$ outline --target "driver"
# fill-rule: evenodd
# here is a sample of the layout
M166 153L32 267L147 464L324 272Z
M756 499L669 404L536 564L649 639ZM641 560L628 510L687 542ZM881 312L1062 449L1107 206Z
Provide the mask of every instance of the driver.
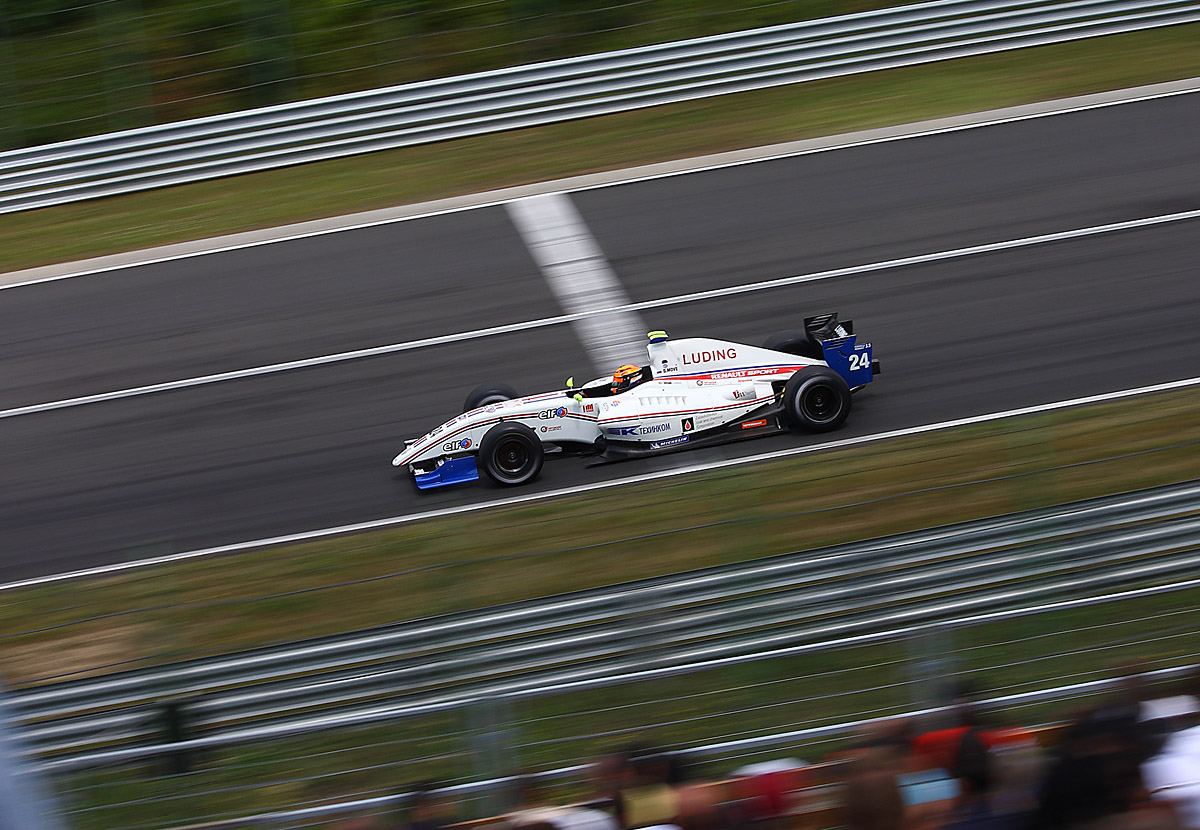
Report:
M646 378L645 368L630 364L626 364L617 369L613 376L612 389L613 394L619 394L641 384Z

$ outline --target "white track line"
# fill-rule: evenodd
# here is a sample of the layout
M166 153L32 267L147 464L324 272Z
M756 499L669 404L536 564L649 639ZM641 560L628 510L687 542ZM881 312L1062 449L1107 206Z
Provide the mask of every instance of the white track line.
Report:
M1165 98L1200 91L1200 77L1180 80L885 127L764 146L586 175L419 203L168 245L136 251L38 267L0 274L0 290L237 250L504 204L511 200L544 193L589 190L873 144L941 134Z
M1190 387L1200 385L1200 376L1174 381L929 424L731 459L703 463L635 475L624 478L464 505L220 546L16 581L0 585L0 592L55 583L80 578L106 575L128 570L279 545L291 544L385 528L421 521L523 504L756 463L866 444L1004 419Z
M609 372L624 364L643 364L645 356L644 340L647 329L631 300L569 196L563 193L551 193L516 200L506 204L507 212L559 304L567 314L575 315L572 325L599 373Z
M799 275L633 303L601 311L590 310L356 350L82 396L0 410L0 419L121 399L389 354L427 347L579 321L595 315L627 311L632 312L878 271L888 269L984 254L1200 218L1200 209L949 250Z

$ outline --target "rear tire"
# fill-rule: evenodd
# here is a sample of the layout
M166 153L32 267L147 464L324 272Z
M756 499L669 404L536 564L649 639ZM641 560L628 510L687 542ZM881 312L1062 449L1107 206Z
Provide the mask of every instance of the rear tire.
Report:
M502 383L493 382L482 384L471 391L465 399L463 413L468 412L492 404L516 398L518 394L511 386Z
M544 449L536 433L529 427L518 422L503 422L491 428L483 437L477 461L487 476L500 485L515 486L529 482L539 474L544 462Z
M764 343L764 348L814 359L821 359L823 353L819 345L811 340L806 331L797 330L786 330L771 335Z
M783 397L783 403L789 420L792 425L810 432L828 432L841 426L849 414L852 399L849 387L842 377L828 368L815 366L803 369L793 374L786 384Z

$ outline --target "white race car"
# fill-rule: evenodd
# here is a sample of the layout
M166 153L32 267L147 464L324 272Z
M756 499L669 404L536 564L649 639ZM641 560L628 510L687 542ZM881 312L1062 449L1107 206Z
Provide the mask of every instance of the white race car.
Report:
M758 347L705 338L670 340L664 331L649 333L648 365L622 367L614 374L575 388L569 379L564 390L523 397L502 383L484 384L468 394L462 414L412 441L391 461L394 467L409 467L420 490L479 480L479 469L499 485L520 485L538 476L547 453L591 455L604 462L732 441L796 428L821 433L841 426L851 409L851 394L863 388L880 370L872 355L872 343L859 343L850 321L839 322L836 313L805 319L803 331L780 332Z

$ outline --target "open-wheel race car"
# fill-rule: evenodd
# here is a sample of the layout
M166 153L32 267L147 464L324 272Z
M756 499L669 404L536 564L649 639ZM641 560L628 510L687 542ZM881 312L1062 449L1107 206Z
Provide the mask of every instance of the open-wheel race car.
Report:
M880 372L869 342L859 342L851 321L839 321L835 313L804 319L804 330L779 332L759 347L706 338L669 339L663 331L649 333L648 364L621 366L613 377L602 377L576 388L569 379L566 389L523 397L502 383L483 384L468 394L462 414L408 443L391 464L410 469L420 490L479 480L479 470L499 485L521 485L536 478L547 454L590 455L599 463L717 444L795 429L821 433L838 428L850 413L852 396Z

